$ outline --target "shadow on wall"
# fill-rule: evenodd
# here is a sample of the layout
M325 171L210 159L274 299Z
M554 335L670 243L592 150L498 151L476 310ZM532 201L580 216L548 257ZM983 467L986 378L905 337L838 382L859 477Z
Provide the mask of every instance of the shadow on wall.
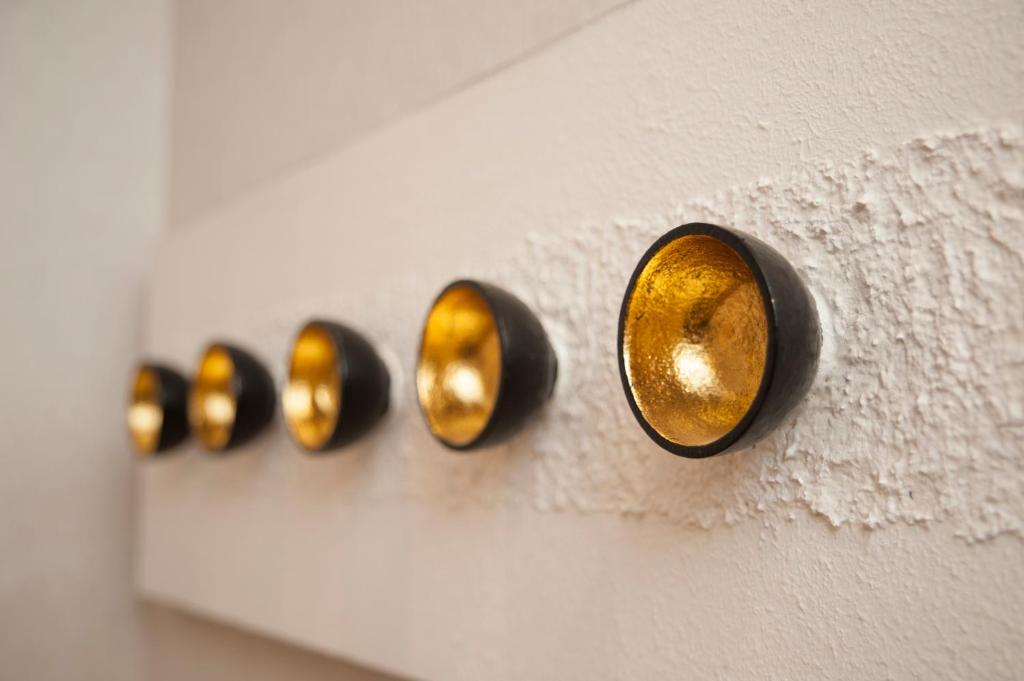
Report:
M148 681L230 681L234 679L249 681L273 681L289 678L311 681L402 681L402 679L360 667L344 661L292 646L242 630L154 604L141 604L141 614L144 626L145 665L144 678Z

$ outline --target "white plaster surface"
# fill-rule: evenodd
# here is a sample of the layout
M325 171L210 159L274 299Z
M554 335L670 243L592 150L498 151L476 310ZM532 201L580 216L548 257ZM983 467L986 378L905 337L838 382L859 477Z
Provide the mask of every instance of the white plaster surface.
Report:
M294 453L280 429L237 457L217 462L192 452L144 470L144 585L153 595L234 618L400 672L432 678L471 677L493 662L511 679L519 667L461 650L462 640L425 652L409 641L335 637L306 619L335 602L341 611L411 629L412 638L438 618L459 630L507 608L508 589L526 588L499 562L524 560L497 549L481 572L440 590L459 603L478 588L489 598L455 613L409 573L441 569L480 541L501 542L503 533L537 531L556 512L558 532L518 540L531 552L558 551L633 553L616 586L607 574L579 576L586 591L633 584L663 560L678 560L675 551L644 553L627 536L650 521L660 543L673 534L683 543L696 541L682 526L708 529L758 519L762 540L812 511L830 523L905 533L930 525L962 545L1011 533L993 576L1020 572L1023 469L1020 448L1024 304L1021 275L1024 139L1016 127L922 137L891 151L871 151L850 162L816 163L782 180L764 179L683 204L664 217L545 235L531 233L492 268L468 263L464 271L501 281L530 301L541 314L563 359L559 388L541 421L509 445L477 455L455 456L432 444L412 404L407 376L425 291L415 274L382 277L372 296L300 300L260 314L259 321L221 321L272 362L281 358L298 319L317 310L345 307L345 319L377 319L373 335L384 346L398 380L394 415L367 442L338 457L317 461ZM634 260L654 237L670 225L695 218L742 226L784 251L815 290L826 327L826 352L818 380L799 413L753 450L708 461L677 460L645 440L622 399L614 359L614 325L622 288ZM588 616L581 602L551 603L535 583L560 568L540 559L523 577L534 591L516 594L537 617L553 608L567 623ZM1011 678L1018 659L999 637L986 643L987 662L970 656L963 662L996 678ZM944 542L929 560L943 561L947 550L962 555L937 587L961 592L962 584L943 585L974 558ZM886 558L887 579L917 590L915 560L903 566ZM1019 636L1019 611L989 603L987 614ZM837 571L832 559L790 535L803 559ZM667 615L638 623L679 646ZM356 588L378 590L377 600L346 608ZM780 588L823 607L822 593L810 595L788 580ZM521 641L526 653L537 641L500 627L493 637ZM624 518L622 527L601 519L595 532L586 515ZM737 615L747 604L700 603ZM763 593L754 607L790 608ZM697 605L678 592L664 597L682 608ZM943 644L956 659L963 651L951 634ZM748 566L726 581L755 579ZM1001 597L1013 603L1021 591L1010 585ZM800 522L807 536L820 536L821 527ZM728 561L745 554L742 546L730 545ZM569 540L571 527L595 536ZM325 599L311 611L307 591ZM856 611L854 595L835 593ZM445 552L421 543L450 542ZM917 667L904 665L895 676L903 678ZM168 329L163 338L191 342ZM396 648L410 659L397 665ZM639 587L640 602L654 595Z
M150 301L148 351L188 366L208 338L232 338L258 352L279 379L290 337L308 315L334 317L361 327L389 359L395 380L393 411L371 436L338 456L314 460L295 451L280 425L236 456L213 460L192 449L141 470L140 588L153 597L403 674L424 678L1018 678L1021 667L1024 560L1021 451L1024 319L1021 266L1024 146L1019 4L921 4L729 5L729 12L650 1L634 3L539 55L313 164L187 223L164 240ZM790 258L815 292L825 327L825 355L818 379L803 407L768 440L746 452L699 463L675 458L646 441L626 406L615 369L614 324L622 292L636 259L660 232L691 220L711 220L752 232ZM410 378L420 324L431 299L446 281L469 274L501 283L535 305L560 352L560 385L540 420L507 445L477 455L455 456L430 440L416 410Z

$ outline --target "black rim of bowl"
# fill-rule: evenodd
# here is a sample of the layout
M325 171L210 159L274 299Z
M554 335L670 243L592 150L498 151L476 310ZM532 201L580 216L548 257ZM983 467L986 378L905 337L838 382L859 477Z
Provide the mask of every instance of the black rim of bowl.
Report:
M210 352L218 349L226 353L231 360L233 369L230 381L235 403L235 414L226 443L220 447L210 447L195 431L195 424L189 424L194 436L201 446L210 453L219 454L233 450L248 442L258 434L272 421L276 402L273 380L264 365L249 352L227 342L217 341L208 345L200 356L200 368L203 360ZM194 380L191 386L193 392L197 387L198 381Z
M303 325L293 341L293 346L307 329L314 327L324 331L333 345L339 381L340 407L332 432L322 444L313 448L306 447L288 427L289 435L298 447L309 454L320 454L346 446L358 439L372 428L389 409L390 374L370 342L352 328L336 322L314 318ZM289 375L291 361L289 355ZM292 379L288 376L286 384ZM289 418L285 415L286 425Z
M188 382L181 373L162 363L144 362L138 366L133 374L133 393L130 397L130 408L135 402L134 383L142 372L149 371L156 375L158 382L158 400L162 415L161 425L155 448L148 451L138 449L133 436L133 446L138 456L142 457L161 456L167 453L188 437L189 431L187 408Z
M521 430L529 419L546 403L553 393L557 377L557 358L540 320L518 297L495 285L472 279L458 279L450 283L434 298L423 325L424 333L431 313L446 294L459 287L467 287L480 296L491 315L498 333L500 353L500 373L494 405L482 429L471 440L461 443L452 442L433 431L427 409L420 400L417 381L417 403L431 435L448 449L461 452L489 447L503 442ZM425 347L422 335L417 357L417 370Z
M821 337L815 304L807 288L788 262L775 249L746 233L706 223L688 223L670 230L655 241L645 252L632 273L620 307L617 338L617 355L621 383L633 415L649 437L662 448L681 457L700 459L749 447L766 435L800 402L813 381L820 352ZM703 445L687 446L670 440L657 431L643 414L636 400L628 377L623 348L628 311L638 279L651 259L669 244L685 236L707 236L720 241L735 251L749 268L757 284L767 321L767 344L764 368L755 397L742 418L726 433L712 442ZM779 356L783 345L786 351L784 357Z

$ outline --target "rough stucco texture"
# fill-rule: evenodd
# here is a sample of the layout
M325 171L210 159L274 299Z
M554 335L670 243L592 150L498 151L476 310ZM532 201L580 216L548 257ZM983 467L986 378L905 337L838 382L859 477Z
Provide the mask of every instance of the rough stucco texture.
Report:
M374 298L360 302L345 292L285 301L256 321L247 313L224 326L242 331L264 357L282 357L301 318L344 307L350 319L389 321L369 331L391 363L396 396L388 422L346 459L373 469L362 491L372 497L417 497L456 505L477 504L659 517L688 526L710 528L754 517L785 517L804 507L837 526L849 523L869 528L945 522L968 542L1024 532L1024 254L1024 134L1015 126L924 137L888 151L868 151L854 161L813 163L790 177L762 180L678 205L660 216L586 225L563 232L529 234L519 249L495 262L445 262L445 270L502 283L538 311L560 355L559 381L553 399L536 422L508 444L481 455L454 456L431 440L416 409L407 369L419 341L415 325L432 290L421 272L398 275ZM692 220L714 222L750 232L775 247L793 263L815 294L823 326L823 356L816 382L802 405L781 427L751 450L694 462L669 455L647 439L629 411L616 369L615 326L622 293L636 261L657 235ZM185 357L194 350L195 334L176 326L171 344ZM287 447L280 431L263 446Z
M486 457L423 456L422 425L402 418L405 459L413 492L442 493L454 503L528 502L541 509L662 516L691 526L710 527L769 512L787 514L802 506L838 525L851 523L870 528L944 521L970 542L1024 530L1024 292L1024 140L1019 129L1012 127L921 138L891 152L868 151L852 162L814 164L788 178L763 180L683 204L660 219L587 226L572 234L530 235L524 248L499 269L476 272L507 284L539 311L562 359L558 387L540 422L502 452ZM761 237L789 258L814 291L824 327L824 355L817 379L805 403L782 427L751 450L700 462L675 458L648 442L625 405L615 363L615 325L622 291L636 261L650 242L670 227L695 220L735 226Z
M1018 131L1002 130L920 139L890 154L867 153L855 162L816 165L784 181L765 180L684 205L657 228L625 225L597 241L580 234L579 244L534 239L530 260L560 264L543 269L537 291L573 292L573 296L541 296L537 302L570 355L608 359L567 376L555 408L550 431L538 437L537 499L542 504L605 507L636 513L655 512L707 527L774 507L803 504L837 524L853 522L871 526L949 519L965 537L976 539L1022 529L1024 464L1020 454L1024 381L1024 214L1024 147ZM588 294L617 287L641 247L671 225L698 219L744 228L770 242L792 261L815 292L825 328L826 355L816 384L799 415L749 453L700 462L670 460L649 447L637 447L638 428L610 427L623 418L623 409L608 410L608 396L619 390L610 352L600 351L614 335L616 300ZM585 478L568 485L573 470L586 470ZM600 449L609 455L594 460L586 454Z

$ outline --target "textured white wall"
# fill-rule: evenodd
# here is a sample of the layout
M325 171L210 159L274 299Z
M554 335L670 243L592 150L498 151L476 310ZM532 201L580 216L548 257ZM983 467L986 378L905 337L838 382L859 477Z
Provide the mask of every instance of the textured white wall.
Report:
M371 438L339 456L316 461L296 453L279 426L238 456L214 461L193 451L142 469L141 588L149 595L317 648L423 678L919 678L1014 678L1021 668L1024 559L1021 450L1024 319L1021 270L1024 57L1019 40L1024 8L1017 3L731 3L714 7L646 0L628 6L478 84L182 224L162 245L151 302L147 349L188 366L208 337L232 337L258 351L279 377L290 336L308 315L334 316L365 329L390 359L396 379L394 412ZM695 218L718 221L753 232L788 255L815 291L825 324L826 352L819 378L804 407L771 438L751 451L711 461L677 460L643 439L621 395L614 363L614 316L633 264L656 234ZM417 415L409 378L422 315L439 286L461 274L487 277L521 294L540 312L561 356L556 398L536 425L506 446L475 456L455 456L431 442Z

